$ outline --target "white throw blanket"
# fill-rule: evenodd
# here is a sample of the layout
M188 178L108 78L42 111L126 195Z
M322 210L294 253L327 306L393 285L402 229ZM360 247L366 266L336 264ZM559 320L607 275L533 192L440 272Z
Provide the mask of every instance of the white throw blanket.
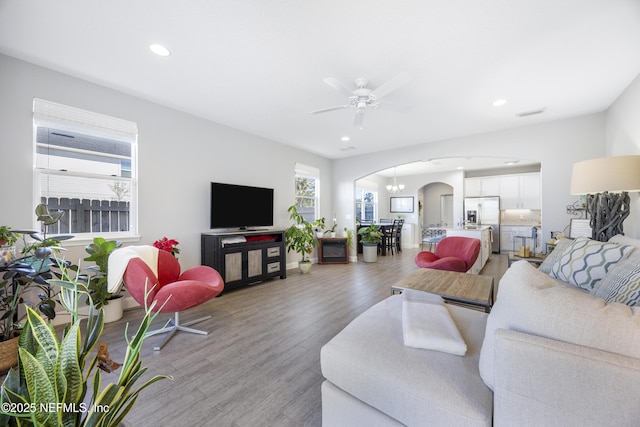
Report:
M113 294L119 292L121 288L124 272L130 260L135 258L139 258L147 264L153 273L157 276L158 253L159 249L152 246L145 245L141 246L130 246L121 248L114 251L110 254L108 261L108 291Z
M467 346L453 320L442 298L437 295L415 290L405 289L403 293L403 310L402 315L404 344L410 347L440 351L462 356L466 354Z

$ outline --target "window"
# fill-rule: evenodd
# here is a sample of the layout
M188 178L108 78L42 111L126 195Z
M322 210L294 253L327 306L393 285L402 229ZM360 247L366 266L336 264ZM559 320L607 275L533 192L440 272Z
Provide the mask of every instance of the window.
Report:
M34 99L34 148L35 164L34 175L36 204L44 203L52 210L64 210L65 214L59 224L59 229L47 231L54 233L70 233L82 238L98 234L104 237L118 237L135 236L137 232L137 127L135 123L39 99Z
M305 219L308 222L312 222L319 217L319 169L309 166L297 163L295 167L295 193L296 199L295 203L298 211Z
M378 215L378 194L376 190L361 188L356 188L355 198L356 200L355 210L356 216L356 221L361 223L364 222L373 222L377 221Z

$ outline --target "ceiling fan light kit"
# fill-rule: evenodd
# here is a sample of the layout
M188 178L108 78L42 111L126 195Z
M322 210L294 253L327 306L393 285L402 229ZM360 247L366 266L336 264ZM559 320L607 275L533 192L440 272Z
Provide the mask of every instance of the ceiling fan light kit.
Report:
M355 108L354 126L360 129L364 128L363 127L364 114L367 109L377 109L381 104L378 100L408 82L410 78L407 72L403 72L380 86L376 89L371 89L367 87L368 83L368 79L362 77L355 79L356 88L353 90L349 89L336 78L325 78L324 82L331 87L347 97L347 104L322 109L311 112L312 114L316 114L351 108Z

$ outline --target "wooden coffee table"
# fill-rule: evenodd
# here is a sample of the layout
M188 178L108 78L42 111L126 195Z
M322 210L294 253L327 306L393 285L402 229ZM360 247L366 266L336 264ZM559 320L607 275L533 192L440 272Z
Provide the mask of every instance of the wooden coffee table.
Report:
M391 287L391 291L392 295L405 289L411 289L424 291L440 295L446 301L481 307L488 313L490 311L494 301L493 292L494 288L493 277L423 268L420 268L401 280Z

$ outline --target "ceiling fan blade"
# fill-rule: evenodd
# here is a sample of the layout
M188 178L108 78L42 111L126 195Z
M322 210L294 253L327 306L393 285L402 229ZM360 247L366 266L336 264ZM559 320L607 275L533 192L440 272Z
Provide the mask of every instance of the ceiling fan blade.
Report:
M361 110L357 110L355 114L354 121L354 127L358 128L359 129L363 129L364 110L360 111Z
M324 82L347 97L351 97L353 95L353 91L348 88L344 85L338 79L334 78L330 77L332 78L326 78L325 77Z
M395 90L405 84L410 80L409 73L403 72L386 82L373 91L372 94L379 98L380 98Z
M328 112L346 108L349 108L349 105L343 105L339 106L331 107L314 111L311 112L311 114L315 114Z

